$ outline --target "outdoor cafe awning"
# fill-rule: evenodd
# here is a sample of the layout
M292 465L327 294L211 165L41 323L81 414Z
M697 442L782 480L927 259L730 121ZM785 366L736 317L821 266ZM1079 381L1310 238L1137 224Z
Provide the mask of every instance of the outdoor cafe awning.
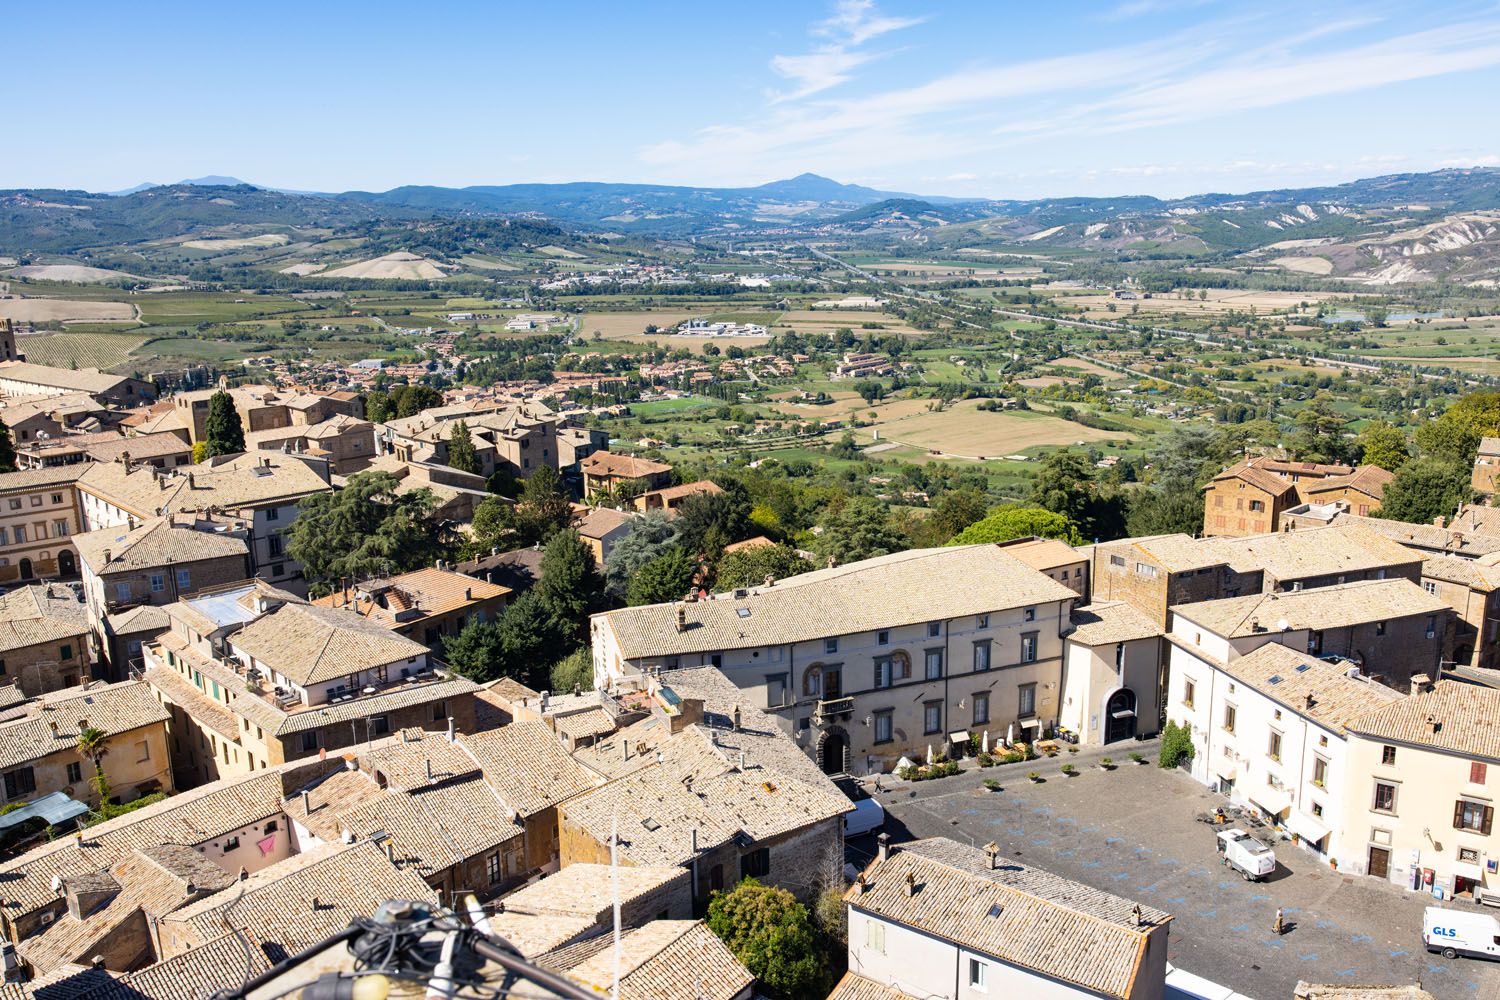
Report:
M1134 709L1126 708L1124 709L1116 710L1111 713L1111 717L1117 719L1130 718L1135 717L1137 713Z
M1289 807L1291 800L1290 795L1283 791L1267 787L1255 791L1249 794L1249 801L1258 808L1272 816L1278 816Z
M947 734L950 743L967 743L970 739L970 733L966 730L961 730Z
M1482 883L1484 876L1480 865L1466 862L1455 861L1453 868L1454 875L1478 883Z
M1288 817L1287 824L1291 831L1303 839L1313 843L1319 842L1329 834L1330 830L1317 819L1297 810L1293 810Z
M45 820L49 825L57 825L89 812L88 806L71 798L61 791L51 793L8 813L0 816L0 832L31 819L38 818Z

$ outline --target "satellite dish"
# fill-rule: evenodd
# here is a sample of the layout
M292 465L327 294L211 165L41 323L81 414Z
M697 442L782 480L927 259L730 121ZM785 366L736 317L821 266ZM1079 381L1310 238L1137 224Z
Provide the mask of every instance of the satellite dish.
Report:
M1277 623L1277 627L1279 631L1286 631L1290 630L1291 626L1290 622L1285 618L1280 618Z

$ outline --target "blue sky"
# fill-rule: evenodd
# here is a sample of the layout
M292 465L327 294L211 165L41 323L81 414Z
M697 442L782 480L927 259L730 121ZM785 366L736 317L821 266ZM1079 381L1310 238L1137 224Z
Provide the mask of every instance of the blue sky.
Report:
M402 184L464 185L584 179L748 186L807 171L891 190L987 197L1195 193L1328 183L1388 172L1500 162L1500 5L1494 2L1215 2L1211 0L977 0L921 4L904 0L759 0L755 3L477 2L120 3L20 3L7 13L7 45L0 187L78 187L101 191L215 173L302 190L384 189Z

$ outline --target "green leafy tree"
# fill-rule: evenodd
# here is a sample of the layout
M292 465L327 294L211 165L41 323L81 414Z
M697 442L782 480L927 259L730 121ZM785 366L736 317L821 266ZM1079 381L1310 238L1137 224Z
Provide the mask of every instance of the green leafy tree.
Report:
M514 506L500 497L493 496L487 498L475 507L471 525L470 542L466 549L471 556L486 553L493 549L508 550L517 544L517 522Z
M245 452L245 439L241 418L234 406L233 398L227 391L219 390L210 397L205 436L208 457Z
M1169 769L1177 767L1194 756L1194 749L1191 737L1191 729L1187 726L1180 726L1169 720L1163 730L1159 752L1159 767Z
M795 550L786 545L761 545L726 554L716 566L716 586L720 591L762 585L767 576L779 580L811 571L816 567Z
M573 529L556 532L546 544L539 568L540 581L533 590L550 618L555 632L565 640L568 648L584 644L588 639L588 616L604 607L604 582L596 567L593 552Z
M471 617L459 634L443 636L444 659L451 668L469 679L482 683L498 679L504 658L500 632L499 621L482 621Z
M688 496L679 509L676 520L679 544L689 553L713 557L726 545L746 538L750 532L749 514L751 507L743 487L732 482L722 493L699 493Z
M478 475L482 467L466 422L459 419L451 426L449 438L448 464L456 470Z
M1373 421L1365 426L1358 435L1357 442L1361 452L1361 462L1366 465L1373 465L1395 473L1407 462L1410 456L1405 436L1398 428L1384 421Z
M681 600L690 588L697 565L681 548L672 547L641 567L630 580L627 589L627 603L633 606Z
M544 543L558 531L566 528L571 524L572 516L571 502L563 486L559 473L550 466L543 465L537 468L524 482L515 506L515 525L518 545L524 546L539 542Z
M824 516L820 523L822 531L813 543L814 550L824 559L839 565L902 551L907 548L906 538L892 524L889 508L876 498L858 496L850 498Z
M341 577L356 580L403 572L432 564L437 558L450 556L457 539L451 528L432 516L436 504L432 493L425 489L398 493L399 481L390 473L376 471L353 474L342 491L314 495L301 501L299 514L287 535L287 555L300 562L314 593L323 594L334 590Z
M1460 504L1472 502L1471 470L1468 465L1454 459L1443 457L1420 457L1405 464L1385 488L1377 516L1394 520L1430 524L1437 516L1452 517Z
M1334 408L1332 394L1320 393L1298 412L1295 418L1295 429L1288 439L1288 443L1296 458L1303 461L1326 463L1344 463L1352 457L1353 443L1344 432L1349 419Z
M1076 545L1082 543L1082 538L1065 516L1039 507L1016 505L1002 505L995 508L985 517L953 537L948 544L957 545L1004 542L1019 538L1033 537L1054 538Z
M1030 502L1067 518L1086 540L1109 540L1123 536L1126 504L1119 494L1103 487L1094 480L1092 464L1085 455L1067 449L1051 453L1042 463L1031 490Z
M91 726L81 730L77 738L76 749L81 756L90 761L93 767L93 774L90 781L98 796L101 808L109 801L110 785L102 767L102 761L109 754L108 737L103 730Z
M564 693L591 690L594 686L594 675L591 651L586 647L581 647L552 666L550 673L550 691Z
M606 560L606 585L608 593L619 601L625 599L630 581L640 569L673 547L677 539L677 531L674 520L661 510L651 510L635 517L630 532L613 546Z
M950 489L941 495L926 517L911 517L903 526L913 547L931 547L944 545L960 532L984 518L988 514L989 504L983 493L976 489ZM924 483L916 488L924 488Z
M824 944L806 908L784 889L766 886L748 878L730 891L715 893L708 904L707 925L750 972L769 996L782 1000L800 1000L827 995L828 989Z
M441 406L444 400L441 392L429 386L421 385L411 385L403 388L398 395L393 392L397 418L403 418L413 416L427 409Z
M208 442L205 440L201 440L192 446L191 458L194 464L198 464L206 461L209 457Z
M1418 448L1427 455L1456 460L1472 466L1481 438L1488 436L1500 436L1500 391L1485 390L1471 393L1459 399L1437 418L1423 423L1416 431L1415 438Z
M561 634L550 609L546 605L536 587L514 601L499 620L500 658L495 676L509 676L535 688L544 687L547 680L543 667L555 654L557 649L574 645L575 641Z
M1135 489L1129 495L1127 531L1130 536L1142 536L1177 533L1196 534L1204 528L1204 494L1198 486L1178 480L1160 486Z
M13 472L17 470L16 457L12 435L7 425L0 421L0 473Z

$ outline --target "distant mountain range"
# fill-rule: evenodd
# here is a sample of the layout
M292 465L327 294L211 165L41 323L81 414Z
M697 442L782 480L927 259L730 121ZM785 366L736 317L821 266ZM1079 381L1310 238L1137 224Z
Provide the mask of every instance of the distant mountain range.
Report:
M1276 189L1242 194L1212 193L1177 199L1138 196L998 200L922 196L842 183L811 173L754 187L728 188L586 182L465 187L405 186L382 192L302 193L259 188L222 175L107 194L54 190L0 190L0 251L70 253L91 248L182 237L224 227L350 227L428 219L538 218L584 234L624 233L645 236L824 234L876 239L893 235L950 247L1067 246L1110 252L1243 253L1291 240L1318 239L1362 246L1386 233L1500 209L1500 169L1476 168L1390 175L1325 187ZM1336 260L1336 274L1353 273L1390 254L1372 245ZM1455 249L1472 259L1467 243L1500 244L1481 219L1473 239ZM1488 262L1479 269L1463 264L1466 274L1490 273ZM1432 244L1440 249L1464 235Z

